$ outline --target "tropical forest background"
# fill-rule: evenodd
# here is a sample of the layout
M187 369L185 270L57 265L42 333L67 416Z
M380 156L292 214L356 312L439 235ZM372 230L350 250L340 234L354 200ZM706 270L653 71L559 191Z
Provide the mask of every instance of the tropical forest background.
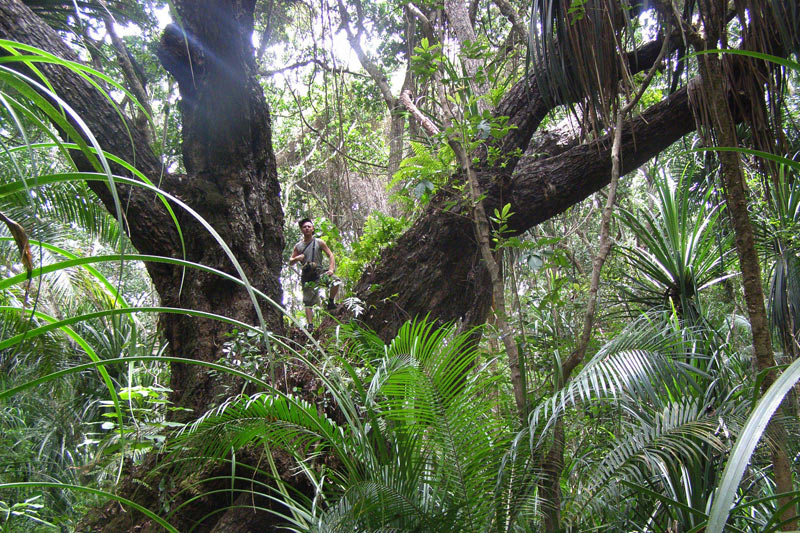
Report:
M800 530L800 92L800 4L793 0L85 0L0 0L0 513L0 531L158 531L203 532L326 531L761 532ZM334 253L342 286L335 310L317 309L313 331L304 320L298 270L287 263L306 215Z

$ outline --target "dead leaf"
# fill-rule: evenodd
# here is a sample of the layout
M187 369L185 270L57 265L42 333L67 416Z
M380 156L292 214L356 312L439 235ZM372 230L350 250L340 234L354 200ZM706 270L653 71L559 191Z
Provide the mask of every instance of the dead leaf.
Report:
M28 237L23 227L15 221L7 217L4 213L0 212L0 218L8 227L17 245L21 255L21 260L27 272L28 278L31 278L33 267L33 260Z

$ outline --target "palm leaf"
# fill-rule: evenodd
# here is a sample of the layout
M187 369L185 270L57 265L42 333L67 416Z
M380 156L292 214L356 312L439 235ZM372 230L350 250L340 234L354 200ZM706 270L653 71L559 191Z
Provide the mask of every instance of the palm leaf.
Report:
M534 430L542 420L548 420L547 426L570 406L599 398L615 398L621 395L630 395L657 404L666 396L675 396L686 393L686 388L700 390L696 378L702 376L697 370L679 361L688 356L686 340L668 324L660 326L658 320L646 316L638 320L625 329L617 338L605 345L567 386L535 409L529 418L531 434L537 434Z
M602 492L608 489L615 490L613 485L621 480L661 487L672 498L690 504L676 485L683 477L680 472L685 469L695 469L714 459L709 454L724 451L725 445L715 433L718 423L714 416L709 416L706 406L692 399L670 404L652 416L636 404L627 405L627 410L631 417L630 427L625 430L627 437L614 445L612 449L605 453L601 461L591 466L581 477L589 481L575 492L576 498L569 506L573 521L586 511L585 506L594 507L598 513L607 502Z
M468 334L454 336L451 328L438 328L425 320L405 324L391 344L378 346L374 336L350 334L347 343L366 342L360 347L350 345L350 352L374 363L359 370L338 358L330 358L320 367L309 367L321 380L346 422L339 424L320 413L316 405L276 392L233 398L188 427L180 441L184 448L199 440L200 454L220 457L247 444L262 443L269 449L276 447L290 453L317 491L313 503L292 498L288 504L301 507L290 513L293 521L315 531L400 529L421 530L476 530L491 513L496 474L508 439L507 428L492 415L495 402L484 393L496 378L487 373L471 373L478 356ZM311 461L322 456L334 457L322 470L309 467ZM335 367L344 367L347 379L336 377ZM297 353L297 358L305 364L307 357ZM359 376L365 368L369 371L366 377Z
M708 527L709 533L722 533L738 490L738 486L755 448L770 420L788 392L800 378L800 360L797 360L785 370L765 393L759 401L740 433L728 459L719 484L713 496L709 501L710 509Z

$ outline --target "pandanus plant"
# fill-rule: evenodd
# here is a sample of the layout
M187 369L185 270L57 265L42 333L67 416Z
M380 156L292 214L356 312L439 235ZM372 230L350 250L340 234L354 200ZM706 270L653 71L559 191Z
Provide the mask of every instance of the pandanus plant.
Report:
M650 307L661 306L674 309L679 318L695 325L704 315L700 292L725 279L724 267L730 251L730 238L718 239L720 208L712 203L712 189L697 193L691 189L691 182L684 173L676 183L666 176L657 176L653 183L654 191L650 198L654 209L654 214L645 209L620 210L620 219L632 232L639 244L621 249L633 270L634 296Z

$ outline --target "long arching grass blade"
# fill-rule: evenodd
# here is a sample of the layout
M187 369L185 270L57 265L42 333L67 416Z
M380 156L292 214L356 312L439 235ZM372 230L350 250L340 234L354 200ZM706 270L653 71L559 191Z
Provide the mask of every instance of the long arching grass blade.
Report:
M728 460L720 482L712 497L708 528L708 533L722 533L738 489L739 483L755 448L770 420L788 392L800 378L800 358L790 365L764 394L752 412L735 443Z
M256 298L255 292L239 262L228 245L215 229L197 212L178 198L159 189L151 184L138 181L134 179L122 176L111 176L114 182L146 189L162 196L183 209L200 223L209 234L216 240L235 268L247 291L257 316L260 327L266 338L268 334L263 314ZM106 175L94 173L63 173L44 175L38 178L39 185L44 185L48 183L55 183L72 179L97 180L106 180ZM0 196L19 191L21 187L20 183L15 182L0 186Z
M131 356L99 360L56 371L19 385L0 391L0 400L14 395L22 391L70 374L81 372L85 370L117 364L126 364L130 362L167 362L202 366L239 377L248 382L256 384L268 390L274 390L268 383L245 372L219 364L192 359L166 356Z
M261 329L228 317L208 312L182 308L160 307L136 307L134 308L109 309L78 315L55 321L46 325L40 326L0 341L0 350L13 346L22 340L34 337L58 329L62 329L76 323L97 318L133 313L159 313L182 314L215 320L233 325L243 330L261 333ZM11 311L25 311L19 307L0 306L0 310Z
M16 482L14 483L0 483L0 489L27 488L53 488L65 490L71 490L83 492L105 497L123 504L139 511L171 533L179 533L179 531L159 516L146 508L133 501L109 492L82 486L62 483L44 482Z
M95 259L95 257L91 258L83 258L63 248L47 243L31 240L32 245L39 246L53 252L68 258L73 264L68 265L52 264L45 267L38 267L36 276L74 266L82 266L99 282L105 287L121 307L130 307L122 294L120 294L115 285L90 264L98 261L84 261L84 259ZM14 276L0 280L1 290L18 282L18 276ZM121 255L114 255L117 261L130 258L129 256ZM11 237L0 237L0 241L8 241L13 240ZM62 268L50 268L60 266Z

